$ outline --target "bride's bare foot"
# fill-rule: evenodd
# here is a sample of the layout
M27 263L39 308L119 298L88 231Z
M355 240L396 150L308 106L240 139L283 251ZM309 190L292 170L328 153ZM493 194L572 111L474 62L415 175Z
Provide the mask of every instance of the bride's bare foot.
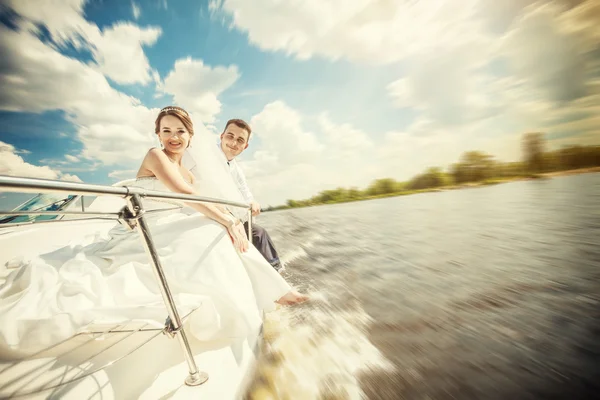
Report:
M275 302L282 305L290 305L302 303L308 300L309 300L309 296L300 293L295 291L290 291L283 296L278 300Z

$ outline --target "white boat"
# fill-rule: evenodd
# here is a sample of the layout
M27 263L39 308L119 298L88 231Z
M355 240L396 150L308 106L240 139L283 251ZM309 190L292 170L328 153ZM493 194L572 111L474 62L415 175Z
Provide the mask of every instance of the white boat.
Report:
M39 399L186 399L222 400L243 398L250 382L262 340L262 327L234 346L223 340L200 342L185 334L184 323L187 315L179 315L171 298L168 284L164 276L142 213L134 207L143 206L142 197L214 202L248 208L247 205L187 195L150 191L132 187L122 187L123 183L105 186L0 176L0 191L39 193L38 195L11 212L0 211L0 285L15 266L9 262L22 257L28 258L54 250L70 243L81 243L89 234L108 232L118 218L138 231L152 261L165 303L165 327L159 328L135 322L114 326L89 325L81 332L65 341L26 358L16 360L14 354L0 354L0 398ZM50 206L46 193L59 193L62 197L53 198ZM82 201L88 196L97 196L89 206ZM15 217L25 213L31 217Z

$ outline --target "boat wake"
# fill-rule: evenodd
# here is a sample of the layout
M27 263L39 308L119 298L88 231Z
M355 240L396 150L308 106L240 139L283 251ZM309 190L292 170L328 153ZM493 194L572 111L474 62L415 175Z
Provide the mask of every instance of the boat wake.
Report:
M393 371L393 366L368 339L365 333L366 328L371 322L371 318L359 308L350 311L330 310L323 308L308 310L304 307L280 309L267 315L264 328L265 341L263 351L259 360L256 378L247 398L252 399L288 398L317 399L361 399L363 395L357 377L360 372L378 370ZM315 302L321 306L326 305L321 302Z
M322 237L318 234L314 234L314 235L304 242L296 247L286 250L285 251L281 258L282 267L281 271L284 271L288 265L299 261L308 256L308 252L315 244Z

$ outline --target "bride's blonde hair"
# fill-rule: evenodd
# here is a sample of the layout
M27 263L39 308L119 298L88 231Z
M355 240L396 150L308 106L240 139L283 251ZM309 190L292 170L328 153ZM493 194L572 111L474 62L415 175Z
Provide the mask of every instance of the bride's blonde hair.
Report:
M177 117L183 124L191 137L194 133L193 125L192 121L187 112L183 108L175 106L167 106L162 109L159 113L155 122L155 133L159 135L160 129L160 122L163 117L167 115L171 115Z

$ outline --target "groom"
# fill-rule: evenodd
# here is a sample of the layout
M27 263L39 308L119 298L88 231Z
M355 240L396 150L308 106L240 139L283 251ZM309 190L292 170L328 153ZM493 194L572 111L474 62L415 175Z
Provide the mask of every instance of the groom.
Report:
M237 186L245 200L251 205L252 216L257 216L261 212L259 203L256 202L248 186L244 175L241 169L235 160L235 157L242 153L248 146L250 137L252 132L250 126L244 121L240 119L231 119L226 123L224 131L220 136L220 147L223 154L223 159L227 164L230 172ZM268 262L272 265L275 270L279 271L282 266L276 249L269 235L265 229L254 223L252 225L252 241L254 245ZM243 224L248 235L248 221Z

